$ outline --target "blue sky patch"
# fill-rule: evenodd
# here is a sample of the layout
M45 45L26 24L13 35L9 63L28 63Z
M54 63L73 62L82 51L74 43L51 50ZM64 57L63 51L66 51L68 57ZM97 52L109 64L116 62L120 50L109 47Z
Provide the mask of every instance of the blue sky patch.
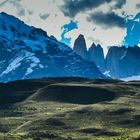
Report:
M71 44L71 38L67 38L65 35L69 32L73 30L78 29L78 21L75 21L71 20L70 23L66 24L65 25L61 27L62 32L61 36L61 40L60 41L64 43L65 43L65 44L70 46Z

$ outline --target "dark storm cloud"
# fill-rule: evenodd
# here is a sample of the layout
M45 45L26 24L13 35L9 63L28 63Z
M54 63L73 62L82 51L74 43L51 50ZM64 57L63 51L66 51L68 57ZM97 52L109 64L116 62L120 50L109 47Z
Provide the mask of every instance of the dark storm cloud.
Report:
M120 9L126 4L126 0L117 0L117 1L114 7L116 9Z
M107 28L116 27L124 28L125 26L125 19L122 17L121 17L113 12L108 13L104 13L100 11L101 12L96 12L92 14L90 14L90 15L87 19L88 21L93 22L104 27L109 27Z
M39 15L42 20L46 20L50 15L49 13L45 13L43 14L39 14Z
M92 9L93 8L99 7L101 5L105 3L109 3L113 0L63 0L65 1L65 5L62 6L61 9L66 16L74 17L76 15L80 12L81 12Z
M137 9L140 9L140 4L139 2L136 6Z
M114 9L115 7L115 9L119 9L123 7L123 6L126 2L126 0L116 0L118 1L114 0L64 0L65 4L61 7L61 9L65 16L74 17L78 14L78 13L83 12L87 10L92 10L90 9L96 8L102 5L103 4L107 3L111 3L111 2L115 1Z

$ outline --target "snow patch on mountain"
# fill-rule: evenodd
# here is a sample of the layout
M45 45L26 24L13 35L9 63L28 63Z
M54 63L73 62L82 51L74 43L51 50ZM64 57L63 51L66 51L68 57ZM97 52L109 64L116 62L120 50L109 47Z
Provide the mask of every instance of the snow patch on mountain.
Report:
M111 71L105 71L103 74L108 77L111 77L110 72Z
M7 74L10 72L14 70L22 64L20 62L25 58L21 57L19 57L15 58L13 61L12 60L10 64L5 71L4 70L0 76L4 76L2 75Z
M0 44L1 48L0 55L3 58L0 58L0 81L5 82L24 79L40 78L45 77L67 77L71 76L84 77L101 78L105 77L99 70L93 62L86 61L78 55L68 46L60 42L54 37L48 36L46 32L39 28L37 28L27 25L15 17L4 13L0 13ZM4 62L3 64L3 60L7 60Z
M138 76L126 77L128 78L123 78L120 80L127 81L140 81L140 75L136 75Z
M33 62L31 63L29 68L27 68L27 70L25 74L25 76L28 75L33 72L33 68L34 68L39 65L40 62L39 57L38 59L35 55L34 57L34 53L29 53L25 55L29 56L27 58L27 60L29 60Z
M41 64L39 64L39 67L43 69L45 67Z
M121 57L120 60L124 59L125 58L127 54L127 49Z

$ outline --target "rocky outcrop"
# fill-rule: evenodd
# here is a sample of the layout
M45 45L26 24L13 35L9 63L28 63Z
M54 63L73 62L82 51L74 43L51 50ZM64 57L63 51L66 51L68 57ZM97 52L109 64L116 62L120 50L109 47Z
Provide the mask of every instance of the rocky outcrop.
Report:
M135 47L127 47L129 48L123 47L112 47L110 48L106 57L106 61L105 59L106 65L106 70L109 71L110 74L112 78L121 78L130 77L136 75L140 75L140 48L137 46L133 46Z
M88 56L86 43L85 39L83 35L79 35L77 39L75 40L73 50L75 52L79 55L86 60L88 59Z
M91 47L89 48L88 53L88 60L94 62L95 62L95 63L100 70L100 71L104 73L105 71L105 64L104 55L103 48L98 44L97 46L93 43Z
M140 47L136 46L132 47L128 47L128 48L124 46L120 47L116 46L112 46L108 51L106 58L104 58L104 54L103 49L99 44L95 46L94 42L90 48L89 49L87 54L87 50L85 40L83 35L80 35L76 40L74 46L74 51L86 60L93 62L94 62L100 71L107 76L111 77L112 78L116 78L118 79L130 77L140 75Z

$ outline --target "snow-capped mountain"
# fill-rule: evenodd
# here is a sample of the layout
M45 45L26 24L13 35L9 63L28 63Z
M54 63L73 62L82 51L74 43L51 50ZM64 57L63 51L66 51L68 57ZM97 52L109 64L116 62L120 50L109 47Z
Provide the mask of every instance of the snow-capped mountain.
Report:
M49 77L68 77L70 76L87 77L99 78L104 77L93 62L90 62L85 60L78 55L69 47L63 44L58 41L52 36L49 37L46 32L40 29L26 25L26 24L13 16L7 14L2 12L0 15L0 82L4 82L22 79L36 78Z

